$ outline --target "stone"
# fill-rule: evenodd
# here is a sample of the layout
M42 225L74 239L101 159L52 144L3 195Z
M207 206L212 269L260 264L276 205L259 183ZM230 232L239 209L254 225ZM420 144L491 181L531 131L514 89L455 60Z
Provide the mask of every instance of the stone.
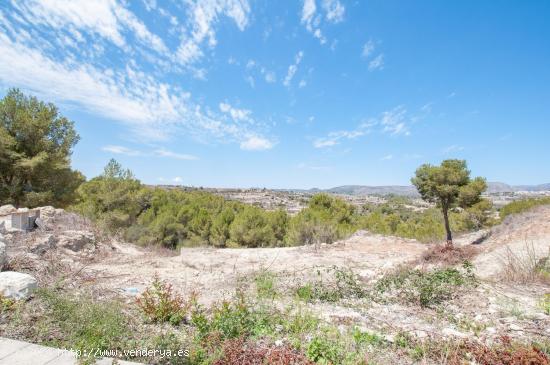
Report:
M0 206L0 216L3 215L7 215L17 211L17 209L12 205L9 204L7 205Z
M17 272L9 271L4 272L0 272L0 294L5 297L16 300L23 300L28 298L37 287L37 283L36 279L32 276L27 274Z
M442 334L446 336L451 337L466 338L467 336L466 334L456 330L452 328L447 327L442 330Z
M38 255L42 255L47 252L47 251L56 247L57 241L53 234L48 234L46 235L37 237L35 241L33 241L30 248L30 252L31 252Z
M65 248L77 252L87 247L91 248L94 247L95 237L93 233L88 231L76 231L68 230L59 235L58 243L59 247Z
M2 269L7 262L7 258L6 247L5 243L2 241L2 237L0 233L0 270Z

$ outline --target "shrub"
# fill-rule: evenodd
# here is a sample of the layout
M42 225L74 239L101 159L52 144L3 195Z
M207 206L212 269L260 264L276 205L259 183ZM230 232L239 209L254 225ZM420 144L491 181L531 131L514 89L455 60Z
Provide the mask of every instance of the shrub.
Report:
M171 284L161 281L156 275L150 287L146 289L142 295L136 299L137 304L147 319L153 322L169 322L175 326L184 320L191 306L196 301L196 296L193 292L190 299L186 301L178 294L174 294Z
M408 303L418 304L423 307L432 307L452 298L456 295L457 289L476 285L476 281L471 263L465 262L462 269L450 268L437 269L429 272L425 271L405 269L392 274L388 274L378 281L375 286L375 293L383 300L389 297Z
M550 205L550 197L544 197L542 198L532 198L524 199L512 202L506 205L500 209L499 214L501 219L503 219L510 215L515 214L521 213L529 210L535 207L545 205Z
M336 302L343 299L350 298L361 298L366 296L367 292L361 284L358 277L353 271L336 267L325 269L324 275L321 271L317 271L317 279L310 283L300 286L296 290L296 295L301 299L305 301L311 301L316 300L328 302Z
M503 262L503 267L501 275L504 279L510 282L521 283L544 282L550 282L550 255L543 256L537 252L536 248L533 243L527 243L526 241L524 248L515 252L508 247L506 247L506 251L501 259Z

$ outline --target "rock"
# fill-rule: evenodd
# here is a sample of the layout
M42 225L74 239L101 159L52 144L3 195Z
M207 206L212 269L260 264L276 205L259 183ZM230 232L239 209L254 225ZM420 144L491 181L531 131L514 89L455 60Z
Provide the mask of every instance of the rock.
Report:
M4 242L1 240L2 236L0 234L0 270L2 269L7 262L6 246Z
M9 204L7 205L0 206L0 216L3 215L7 215L17 211L17 209L12 205Z
M88 231L75 231L69 230L64 232L59 236L58 243L59 246L76 252L81 250L87 247L92 248L94 247L95 237L93 233Z
M35 254L40 255L42 255L47 252L47 251L56 247L57 241L55 237L51 234L47 234L47 235L37 237L36 240L31 243L30 251Z
M451 337L466 338L467 336L467 335L463 333L452 328L451 328L447 327L449 328L445 328L442 330L442 334L446 336Z
M27 299L37 287L37 283L36 279L32 276L27 274L10 271L0 272L0 294L5 297L11 299L20 300Z

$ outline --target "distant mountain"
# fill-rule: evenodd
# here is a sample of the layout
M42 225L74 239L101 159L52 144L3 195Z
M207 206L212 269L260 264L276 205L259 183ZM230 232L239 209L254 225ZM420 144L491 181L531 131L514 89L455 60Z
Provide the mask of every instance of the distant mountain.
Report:
M419 195L415 187L413 186L402 186L398 185L382 186L345 185L326 189L321 189L315 188L307 190L295 190L289 189L292 191L297 191L311 193L315 193L324 192L336 194L359 195L395 195L413 197L418 197ZM524 191L534 192L545 191L550 191L550 183L537 185L522 185L514 186L499 182L488 182L488 187L487 192L491 194Z
M373 186L351 185L348 185L331 188L324 191L327 192L337 194L360 195L388 195L392 194L395 195L408 196L412 197L414 196L418 196L418 192L414 186Z

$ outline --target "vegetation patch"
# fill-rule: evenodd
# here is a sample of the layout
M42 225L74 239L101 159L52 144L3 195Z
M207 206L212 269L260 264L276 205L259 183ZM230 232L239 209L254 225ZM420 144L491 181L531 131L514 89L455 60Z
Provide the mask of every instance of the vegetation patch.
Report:
M478 251L476 247L470 245L462 247L458 246L442 245L435 245L421 255L421 262L428 263L439 263L447 265L456 265L466 261L470 261L477 255Z
M290 365L311 365L316 364L310 360L301 352L288 345L276 346L272 344L268 345L257 342L246 342L243 338L228 340L223 343L223 347L222 356L213 362L213 365L230 365L237 364L262 365L267 364Z
M433 307L438 305L457 296L459 289L475 286L477 282L474 274L472 265L468 262L465 262L461 269L453 268L445 268L428 271L405 269L385 276L376 283L374 290L375 298L382 301L395 300L406 303L418 304L422 307Z
M541 198L531 198L519 200L510 203L501 208L499 212L500 217L502 220L509 216L514 214L518 214L523 212L528 211L538 206L546 205L550 205L550 197L543 197Z
M185 300L182 296L174 292L172 286L155 276L151 287L147 288L143 293L136 301L138 306L147 319L153 322L168 322L176 326L185 319L188 312L191 307L196 300L196 294L192 293L189 299Z
M317 270L317 278L313 281L300 286L295 289L296 296L301 300L309 302L313 301L336 302L343 299L362 298L366 296L368 292L356 274L352 270L335 267L324 269L324 272Z
M110 350L123 349L130 331L129 322L118 302L96 301L89 297L83 298L73 298L53 290L42 289L36 292L37 298L45 305L46 310L36 327L39 336L46 338L46 343L57 347L75 349L86 355L94 350Z

